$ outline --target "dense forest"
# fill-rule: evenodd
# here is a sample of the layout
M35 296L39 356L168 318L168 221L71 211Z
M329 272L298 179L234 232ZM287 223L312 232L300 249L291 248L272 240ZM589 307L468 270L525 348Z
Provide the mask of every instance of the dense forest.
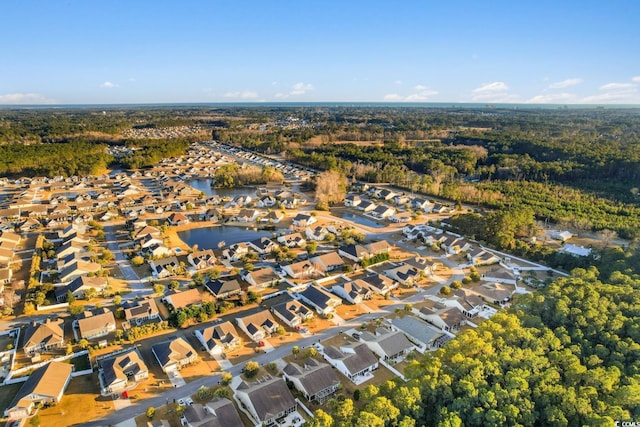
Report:
M319 411L309 425L318 427L347 426L506 426L613 426L615 420L639 419L640 413L640 278L617 273L608 284L600 282L595 268L575 270L569 278L561 279L542 291L522 297L509 311L497 314L474 329L461 334L442 349L413 360L405 370L408 381L390 381L380 387L368 386L352 397L340 396L329 403L329 411Z

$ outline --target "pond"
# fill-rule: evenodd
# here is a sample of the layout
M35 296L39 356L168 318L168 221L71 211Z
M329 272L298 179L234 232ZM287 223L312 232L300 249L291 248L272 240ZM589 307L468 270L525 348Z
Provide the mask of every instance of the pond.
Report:
M178 232L178 236L188 245L192 248L194 244L197 244L199 249L217 249L220 242L224 242L227 246L241 242L254 240L261 237L272 237L273 232L261 230L254 230L250 228L223 225L223 226L206 227Z
M342 216L343 219L346 219L359 224L374 228L383 228L386 226L383 224L381 224L371 219L363 217L350 213L344 213Z
M186 182L192 187L208 196L217 195L221 197L232 197L249 195L254 198L256 197L255 188L246 187L244 188L213 188L211 185L212 179L208 178L206 179L196 179Z

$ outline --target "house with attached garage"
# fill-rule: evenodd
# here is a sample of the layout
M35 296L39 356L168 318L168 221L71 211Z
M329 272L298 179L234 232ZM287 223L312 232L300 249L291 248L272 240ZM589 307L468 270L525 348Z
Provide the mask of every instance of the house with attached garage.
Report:
M74 279L73 281L66 285L54 287L54 292L57 302L60 303L66 302L70 292L76 299L84 299L86 292L90 289L94 289L99 295L108 287L108 279L105 277L95 277L81 276Z
M71 364L52 361L34 370L16 393L4 413L8 417L12 419L23 419L28 417L33 414L34 410L41 405L59 404L70 381L73 368Z
M320 362L312 358L308 358L298 363L294 362L287 363L283 370L283 376L285 380L291 382L296 389L310 402L315 402L322 404L337 392L341 384L331 365Z
M299 227L306 227L313 224L317 222L316 218L313 216L301 213L298 213L293 219L293 225Z
M236 318L236 323L241 330L246 333L249 338L255 342L262 340L274 333L276 329L279 325L273 317L270 312L266 310L263 310L256 313Z
M275 305L271 307L271 311L284 322L284 323L293 328L300 326L304 322L313 318L313 311L298 301L296 300L290 300Z
M279 377L267 377L258 380L252 384L242 381L235 391L235 399L242 404L239 406L245 411L255 426L274 426L278 425L278 420L285 418L289 414L296 412L297 408L297 403L291 394L286 384L285 380Z
M116 330L116 322L112 311L106 309L102 309L102 312L95 313L89 312L85 312L83 318L74 321L74 326L77 327L80 337L89 340L105 336Z
M248 289L255 291L263 290L267 288L280 282L282 279L279 275L275 273L273 269L269 267L265 267L257 270L250 271L244 270L241 274L242 278L252 286Z
M215 265L217 260L213 250L209 249L204 250L200 250L190 253L187 257L188 262L197 270L201 270L206 269Z
M113 355L108 355L98 359L99 375L102 395L109 395L122 392L126 390L134 388L140 382L148 378L149 374L147 366L136 348L133 347Z
M186 427L245 427L241 419L234 404L227 398L214 397L213 399L204 404L195 403L186 406L182 415L183 425Z
M290 248L297 247L302 247L306 245L306 240L301 233L298 232L280 236L277 239L278 242Z
M174 291L169 293L162 298L162 301L168 305L170 305L175 311L195 305L202 305L202 297L200 292L198 288L194 288L189 290L181 291Z
M206 290L217 299L225 299L234 296L242 294L242 290L239 282L235 279L229 280L225 280L215 279L207 281L204 285L204 289Z
M274 250L274 249L278 248L278 244L274 242L270 239L266 237L262 237L249 242L248 241L248 246L254 250L261 255L267 254Z
M169 256L161 259L149 261L149 265L152 271L153 277L159 279L169 277L176 275L178 270L180 266L178 259L174 256Z
M152 352L164 372L167 373L179 370L186 365L197 361L198 357L196 352L190 344L182 337L173 337L166 341L152 345Z
M240 346L242 342L235 328L231 322L228 321L211 325L201 329L198 329L193 333L203 346L205 350L211 355L220 355L232 351Z
M339 347L329 346L324 347L322 353L322 357L344 375L357 385L374 377L372 373L379 365L378 360L373 352L363 343L350 343Z
M312 285L297 294L301 300L315 309L319 315L327 316L333 313L336 307L342 304L342 300L337 296L329 292L318 286Z
M337 284L332 286L331 291L342 298L346 301L352 304L359 304L371 298L373 293L367 284L367 283L360 279Z
M131 326L140 325L148 321L159 320L160 316L156 301L152 298L148 298L141 300L127 301L122 304L124 311L126 320Z
M24 338L23 351L28 355L59 349L64 347L64 338L63 319L54 320L47 318L44 322L40 323L33 322L25 329Z
M415 347L402 332L393 331L386 328L381 327L376 329L374 334L367 331L363 332L360 336L360 341L365 343L370 350L383 360L400 360L414 349Z
M317 266L317 269L325 273L326 273L341 269L346 265L344 261L337 251L333 251L320 255L316 255L308 260L316 266Z

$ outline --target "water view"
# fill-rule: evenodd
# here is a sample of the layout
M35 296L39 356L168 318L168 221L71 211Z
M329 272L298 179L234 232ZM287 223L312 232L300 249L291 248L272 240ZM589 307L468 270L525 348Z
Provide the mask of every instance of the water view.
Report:
M271 237L273 232L269 231L255 230L249 228L233 226L226 226L215 226L195 229L182 231L178 233L179 237L188 245L192 248L196 243L199 249L217 249L219 243L223 242L228 246L235 243L254 240L261 237Z
M347 212L342 215L342 219L346 219L365 226L376 228L383 228L386 226L383 224L381 224L371 219L363 217Z

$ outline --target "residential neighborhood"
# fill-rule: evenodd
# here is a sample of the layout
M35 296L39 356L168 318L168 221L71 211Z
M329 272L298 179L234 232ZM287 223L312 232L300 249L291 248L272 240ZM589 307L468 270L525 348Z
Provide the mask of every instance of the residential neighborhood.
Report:
M516 295L530 292L547 277L548 268L507 257L438 225L456 209L386 187L354 186L341 205L326 211L315 210L306 185L316 172L215 142L194 143L185 156L164 159L150 169L114 172L103 176L35 178L4 182L0 220L0 279L6 316L20 309L27 323L9 331L14 342L1 384L14 389L16 397L4 411L9 418L24 420L52 406L62 407L80 396L106 399L96 415L112 421L138 400L180 407L180 425L300 425L342 388L359 387L403 377L402 370L411 356L440 348L459 333L474 327L508 305ZM286 182L248 188L218 189L212 185L216 170L228 164L268 166L282 172ZM254 360L263 361L258 376L248 377L245 367ZM221 386L223 374L232 374L232 379ZM83 393L65 394L69 388Z

